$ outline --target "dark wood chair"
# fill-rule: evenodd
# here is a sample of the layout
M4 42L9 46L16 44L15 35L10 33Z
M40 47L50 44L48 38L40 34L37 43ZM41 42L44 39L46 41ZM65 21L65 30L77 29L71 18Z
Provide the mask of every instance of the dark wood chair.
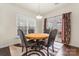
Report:
M28 33L34 33L34 29L28 29Z
M54 53L54 43L57 32L57 29L53 29L55 30L51 30L49 36L47 43L45 41L41 41L40 44L41 45L47 47L47 54L49 57L49 47L52 46L52 50Z
M51 29L47 29L43 32L49 34L50 30Z
M20 37L21 41L22 48L22 52L25 46L26 50L26 53L28 51L28 47L29 47L33 48L31 47L35 45L35 42L33 41L27 41L23 32L21 29L18 29L18 33Z

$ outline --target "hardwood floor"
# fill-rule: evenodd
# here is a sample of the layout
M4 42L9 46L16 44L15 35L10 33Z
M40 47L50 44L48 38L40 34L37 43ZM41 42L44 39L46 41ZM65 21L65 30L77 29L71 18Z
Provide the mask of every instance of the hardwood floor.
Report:
M62 45L62 47L60 48L60 45L58 44L57 47L59 47L60 49L58 51L56 55L56 56L79 56L79 48L76 47L73 47L73 46ZM22 49L20 45L18 48L17 46L11 46L9 48L10 49L10 54L11 54L11 56L21 56L25 52L25 49L24 49L24 52L22 52ZM2 51L2 53L0 53L0 55L3 55L2 53L7 53L9 51L5 52L7 50L3 51L0 49ZM7 54L9 56L8 54ZM57 44L57 43L56 43ZM62 44L62 43L61 44ZM5 55L4 55L5 56Z
M0 56L11 56L9 47L4 47L6 48L0 48Z
M57 54L57 56L79 56L79 48L71 46L64 45Z
M57 53L56 56L79 56L79 48L73 47L73 46L67 46L67 45L64 45L60 48L60 50L59 49ZM18 49L17 48L12 48L12 52L14 53L13 55L19 55L19 54L21 55L23 53L21 52L21 47L19 47ZM13 51L13 50L18 50L19 49L19 51L20 51L19 54L16 53L16 51ZM60 44L59 43L57 47L60 47ZM20 53L21 52L21 54ZM57 43L56 43L57 44ZM62 43L61 44L62 44Z

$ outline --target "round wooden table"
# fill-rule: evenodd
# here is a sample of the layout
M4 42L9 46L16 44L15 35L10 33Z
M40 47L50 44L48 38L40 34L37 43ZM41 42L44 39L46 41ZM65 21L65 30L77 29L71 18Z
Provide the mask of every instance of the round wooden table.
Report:
M36 43L36 45L32 48L36 48L35 49L39 47L40 48L41 48L40 43L39 44L40 40L44 40L48 38L49 35L45 33L33 33L25 35L26 38L30 40L34 40Z
M33 33L25 35L26 38L30 40L38 40L43 39L47 39L49 35L45 33Z

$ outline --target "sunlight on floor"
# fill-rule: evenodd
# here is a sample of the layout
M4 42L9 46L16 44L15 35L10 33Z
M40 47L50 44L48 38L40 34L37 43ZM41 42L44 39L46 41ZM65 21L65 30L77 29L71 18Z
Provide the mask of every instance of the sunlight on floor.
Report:
M10 51L12 56L21 56L24 52L25 54L25 47L23 53L22 51L22 47L12 46L10 46ZM56 42L54 44L55 50L58 49L62 49L60 48L64 45L61 43ZM51 48L51 47L50 46L50 48Z

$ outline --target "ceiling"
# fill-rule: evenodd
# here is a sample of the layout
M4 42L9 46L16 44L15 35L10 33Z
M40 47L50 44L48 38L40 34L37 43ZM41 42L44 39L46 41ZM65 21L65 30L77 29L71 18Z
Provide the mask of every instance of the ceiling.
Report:
M41 13L39 14L43 15L53 10L58 7L63 5L63 3L18 3L20 4L16 4L28 10L37 14Z

